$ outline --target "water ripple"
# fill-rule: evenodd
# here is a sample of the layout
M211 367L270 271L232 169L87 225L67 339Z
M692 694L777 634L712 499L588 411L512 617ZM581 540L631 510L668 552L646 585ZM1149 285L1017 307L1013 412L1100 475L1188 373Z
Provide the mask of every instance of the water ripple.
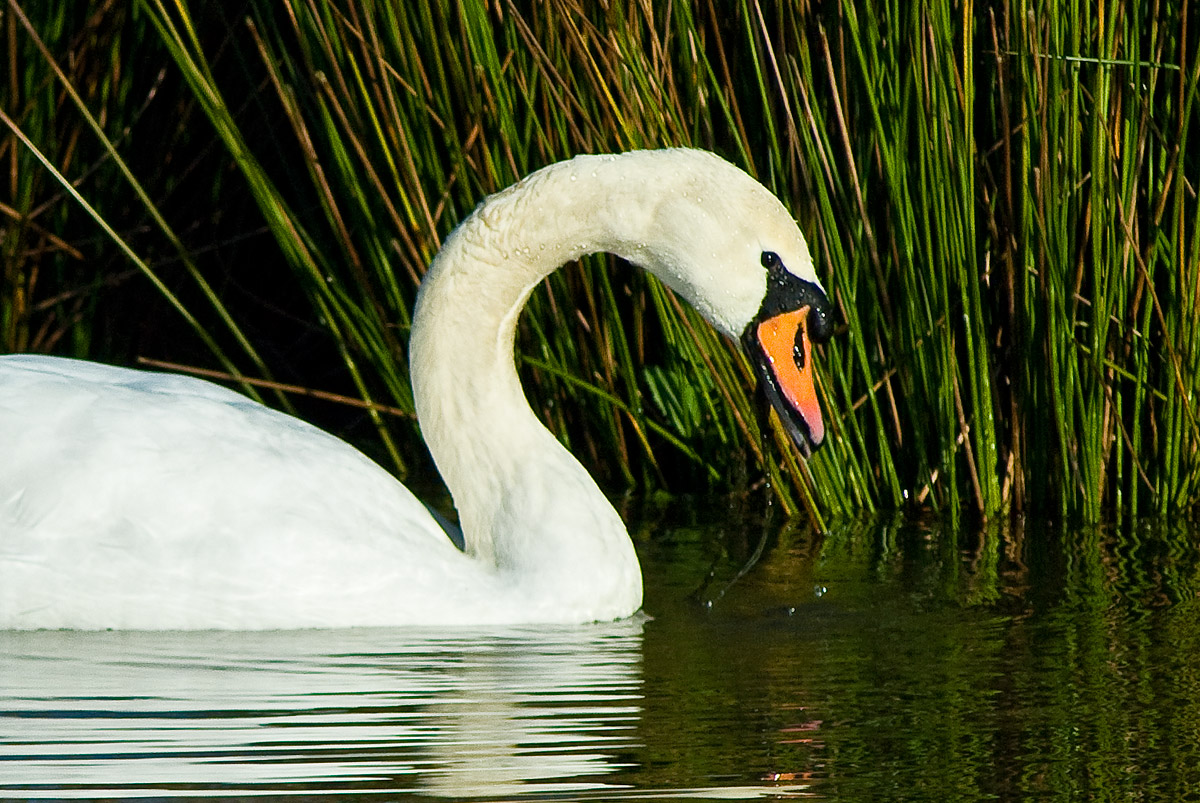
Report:
M632 747L640 697L641 622L590 627L489 631L444 636L426 631L375 630L253 634L199 633L0 633L0 792L25 796L270 795L321 792L403 792L456 797L488 797L587 791L606 787L603 778L623 766L619 753Z

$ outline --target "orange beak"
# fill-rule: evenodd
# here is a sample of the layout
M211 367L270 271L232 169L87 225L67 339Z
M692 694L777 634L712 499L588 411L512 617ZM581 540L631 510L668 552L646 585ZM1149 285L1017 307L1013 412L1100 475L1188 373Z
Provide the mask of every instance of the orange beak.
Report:
M782 313L759 322L754 330L754 339L765 360L757 360L763 371L767 396L776 408L792 436L807 456L824 441L824 425L815 390L811 343L805 324L811 308L805 306L797 310Z

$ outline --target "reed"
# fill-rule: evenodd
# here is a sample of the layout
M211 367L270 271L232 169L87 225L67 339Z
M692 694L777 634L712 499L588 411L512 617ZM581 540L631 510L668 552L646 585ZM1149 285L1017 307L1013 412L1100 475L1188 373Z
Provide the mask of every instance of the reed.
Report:
M128 284L139 272L233 379L243 377L214 336L152 264L131 246L129 234L147 226L158 230L208 308L261 375L270 372L240 328L117 146L125 145L161 83L164 73L135 80L126 69L126 59L138 63L146 25L130 18L126 8L110 4L94 8L50 4L38 5L32 18L15 0L9 0L6 22L7 61L13 75L0 98L0 122L5 130L0 149L9 159L8 203L0 202L5 224L0 242L0 347L5 351L60 351L77 357L91 354L95 337L108 341L106 352L120 351L130 339L129 331L111 333L114 303L105 315L97 307L102 291ZM102 232L109 258L98 258L96 229ZM131 267L114 261L112 247ZM243 382L246 391L257 396L254 386ZM81 217L93 226L80 226ZM65 173L79 173L73 181Z
M418 282L443 235L487 195L539 166L581 152L694 143L687 98L713 94L712 75L699 52L683 59L670 42L687 20L634 15L591 18L570 4L523 17L511 10L495 16L484 3L434 4L400 8L368 3L346 8L299 1L253 6L245 31L265 70L279 118L284 120L293 172L308 178L304 203L292 203L281 188L296 177L272 180L263 157L245 142L212 74L192 17L151 1L152 18L241 168L317 311L330 328L362 395L411 411L405 355L409 311ZM592 260L551 277L531 301L519 337L520 361L532 402L555 431L614 488L654 485L682 489L716 481L738 462L747 465L763 455L747 365L696 316L651 279ZM414 441L411 422L377 418L380 433L391 440ZM796 509L795 491L772 460L766 463L786 506ZM403 472L402 448L393 448L393 460Z
M1034 510L1084 519L1166 512L1194 507L1200 493L1200 416L1195 409L1200 301L1200 164L1189 141L1200 81L1196 21L1182 0L1077 4L883 2L809 5L764 2L640 4L437 2L415 3L248 0L246 15L215 27L182 3L141 0L140 5L242 177L300 288L361 399L412 412L404 352L414 289L441 239L482 197L541 165L578 153L673 145L711 147L741 165L777 192L798 216L841 317L841 332L821 350L820 390L830 422L830 445L805 464L775 423L762 432L747 365L737 352L654 280L597 258L556 274L535 294L519 328L518 359L531 401L551 427L611 488L748 489L765 477L788 511L805 510L819 527L827 517L913 504L986 517ZM421 453L413 421L375 411L373 423L399 474ZM240 324L212 313L220 298L200 304L223 333ZM260 376L270 367L259 358L226 358ZM233 53L246 79L235 83L221 67ZM235 354L256 354L249 339Z
M0 87L0 107L6 124L0 128L0 154L4 167L3 195L0 201L0 348L6 351L59 349L86 353L93 336L93 298L97 283L121 281L120 274L95 275L85 264L86 241L95 235L77 223L83 215L21 139L42 144L45 159L62 170L87 175L105 170L83 122L69 113L70 99L38 52L37 43L24 36L19 15L7 8L0 18L5 33L0 48L6 72ZM65 76L71 85L87 87L84 102L122 120L133 111L116 100L129 86L128 79L107 70L111 53L121 45L124 23L119 14L95 12L85 22L64 3L39 5L32 22L51 47L61 52L72 47L78 56ZM78 29L89 25L94 35L84 38ZM95 199L102 207L106 199Z

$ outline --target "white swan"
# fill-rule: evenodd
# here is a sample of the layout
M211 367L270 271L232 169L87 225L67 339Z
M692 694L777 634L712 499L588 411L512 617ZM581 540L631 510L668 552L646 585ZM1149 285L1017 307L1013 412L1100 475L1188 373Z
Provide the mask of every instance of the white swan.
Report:
M693 303L721 332L744 341L769 396L803 448L819 445L824 433L812 389L809 338L828 334L828 308L803 237L780 201L742 171L706 152L680 149L577 158L547 167L488 199L448 238L421 287L411 337L412 380L422 432L457 506L467 548L458 550L412 493L363 455L329 434L205 381L24 354L0 358L0 628L239 629L610 620L633 614L641 605L640 567L623 523L584 469L537 420L525 401L514 367L513 346L517 317L534 286L560 265L590 252L609 251L651 271Z

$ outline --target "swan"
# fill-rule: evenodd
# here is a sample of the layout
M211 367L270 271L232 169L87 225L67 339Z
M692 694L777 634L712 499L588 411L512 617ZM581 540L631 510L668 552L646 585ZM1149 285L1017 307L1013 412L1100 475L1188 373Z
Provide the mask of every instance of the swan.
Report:
M811 344L829 336L830 307L800 230L779 200L749 175L710 152L684 149L581 156L543 168L487 199L448 237L419 288L410 339L411 377L420 429L458 511L464 542L459 549L417 498L383 469L335 436L207 381L53 357L9 354L0 364L0 629L268 629L363 626L576 623L624 618L641 608L640 567L625 526L588 473L536 418L525 400L514 365L514 336L519 314L535 285L563 264L594 252L611 252L653 273L697 308L718 330L743 344L784 424L805 453L823 442L824 428L813 388Z

